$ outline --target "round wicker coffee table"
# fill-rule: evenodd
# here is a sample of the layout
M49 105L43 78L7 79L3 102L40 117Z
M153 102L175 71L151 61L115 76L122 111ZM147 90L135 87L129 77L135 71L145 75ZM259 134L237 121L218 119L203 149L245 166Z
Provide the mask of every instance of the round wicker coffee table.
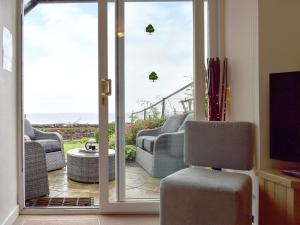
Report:
M87 151L83 149L77 149L79 148L68 151L67 156L67 175L69 179L80 182L93 183L99 183L99 151ZM115 176L115 150L109 148L109 180L114 180Z

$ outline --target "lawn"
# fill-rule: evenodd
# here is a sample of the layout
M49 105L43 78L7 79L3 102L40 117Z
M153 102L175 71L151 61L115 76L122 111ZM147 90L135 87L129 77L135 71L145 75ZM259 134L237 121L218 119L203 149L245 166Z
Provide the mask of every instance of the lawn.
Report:
M85 148L85 140L79 139L80 140L75 140L65 141L64 144L64 148L65 158L67 158L67 152L72 149L77 148ZM136 146L134 145L125 145L125 154L126 160L134 161L135 160L136 152ZM113 148L114 150L114 146L110 148ZM98 149L98 145L97 143L97 147Z
M64 143L64 147L65 157L66 157L67 152L72 149L77 148L84 148L85 144L86 143L84 143L80 140L73 140L69 141L65 141Z

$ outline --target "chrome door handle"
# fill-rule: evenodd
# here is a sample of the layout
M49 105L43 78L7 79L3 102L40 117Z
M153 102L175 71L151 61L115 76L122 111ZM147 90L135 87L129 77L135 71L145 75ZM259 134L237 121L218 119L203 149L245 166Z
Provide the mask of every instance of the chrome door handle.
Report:
M111 96L112 90L112 86L111 79L106 78L102 78L104 79L101 79L101 96Z

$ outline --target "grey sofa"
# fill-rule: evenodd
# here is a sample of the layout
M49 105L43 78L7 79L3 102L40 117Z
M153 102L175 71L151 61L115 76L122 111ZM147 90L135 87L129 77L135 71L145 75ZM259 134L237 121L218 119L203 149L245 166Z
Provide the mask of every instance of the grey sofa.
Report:
M25 158L25 200L29 200L30 199L44 196L49 194L48 177L46 162L46 156L45 152L43 148L39 143L27 140L25 142L25 150L24 154Z
M193 119L193 113L188 113L190 114L174 115L167 119L163 126L155 129L148 129L142 130L137 134L136 143L137 148L136 155L136 162L143 168L153 177L162 178L179 170L187 167L183 160L184 131L184 126L186 121Z
M59 169L65 167L66 165L64 153L64 145L62 137L59 133L55 132L43 132L36 129L32 127L31 123L26 119L24 121L24 134L25 142L33 142L37 143L43 148L45 152L46 158L47 171L49 171ZM25 150L31 146L29 145L25 145Z

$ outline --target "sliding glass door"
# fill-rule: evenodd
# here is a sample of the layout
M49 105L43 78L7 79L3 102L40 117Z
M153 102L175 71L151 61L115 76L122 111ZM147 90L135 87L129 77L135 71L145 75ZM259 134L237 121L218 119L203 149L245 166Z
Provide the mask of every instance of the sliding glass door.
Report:
M72 2L65 1L47 2L50 4L37 4L33 1L25 0L24 4L23 37L23 61L24 65L23 74L24 142L24 158L25 204L27 208L78 207L99 207L99 193L98 156L97 152L85 152L85 146L88 141L97 140L99 121L98 112L99 108L98 99L99 90L98 83L98 2ZM99 148L97 142L95 148Z
M184 126L186 121L201 117L204 113L204 0L99 0L93 3L89 1L56 0L40 2L51 3L38 6L31 12L27 11L24 27L24 107L28 120L35 121L28 111L35 109L62 117L63 113L68 113L76 109L81 116L85 113L95 117L90 121L86 121L82 118L69 117L57 128L52 123L47 131L60 132L64 140L60 145L62 165L54 169L45 167L44 178L49 177L49 190L44 186L49 201L73 198L74 205L59 205L53 206L75 206L80 209L79 199L88 200L91 211L100 208L100 212L158 212L161 179L186 167L183 160L183 148ZM26 183L26 139L25 141L24 154ZM50 143L50 155L57 151ZM94 145L95 152L85 151L89 146L92 150ZM53 158L49 158L45 165ZM88 179L93 176L93 181Z
M184 123L188 120L199 118L204 115L204 107L198 103L204 102L204 38L204 0L162 1L157 0L132 1L116 0L108 3L114 5L115 17L114 28L108 26L108 45L114 45L114 52L108 52L108 71L112 72L107 75L114 87L113 96L106 101L100 101L100 121L108 122L108 127L103 126L100 136L103 141L101 152L106 152L100 156L100 167L101 179L106 182L100 182L101 203L100 208L102 212L136 212L141 211L153 212L158 211L158 204L160 196L160 180L165 177L187 166L183 163L183 147ZM115 166L116 178L113 183L108 182L111 152L115 151ZM106 71L102 71L104 75L100 72L100 79L106 79ZM100 49L101 54L105 51Z
M188 113L193 118L193 103L194 99L193 92L193 1L187 1L139 1L125 2L125 106L125 127L123 131L125 135L125 199L129 201L141 200L148 201L158 200L160 196L160 179L186 167L183 162L183 140L184 134L179 129L181 121L175 126L176 121L170 122L170 126L174 126L174 130L165 127L165 131L157 132L148 132L147 129L156 129L164 125L168 119L175 116L184 118ZM178 139L176 143L172 139ZM174 152L178 150L178 155Z

